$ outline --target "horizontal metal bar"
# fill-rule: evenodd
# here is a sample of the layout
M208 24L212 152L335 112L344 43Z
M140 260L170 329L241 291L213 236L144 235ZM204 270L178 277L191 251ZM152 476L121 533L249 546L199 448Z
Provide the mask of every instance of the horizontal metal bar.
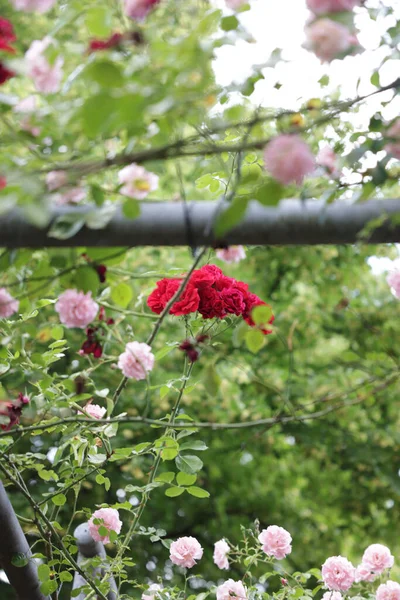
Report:
M363 240L367 243L384 243L400 241L400 220L391 221L390 217L400 216L400 199L374 200L353 204L338 202L328 205L312 200L305 202L295 199L281 201L278 206L263 206L256 202L250 202L245 215L240 224L222 238L216 241L211 225L216 215L217 202L201 201L188 202L188 213L181 202L158 201L141 203L141 214L137 219L129 220L119 210L104 229L91 229L85 226L72 237L67 239L58 239L47 236L51 225L42 230L31 224L20 209L0 216L0 246L9 248L28 247L34 248L47 247L101 246L105 247L122 246L185 246L246 244L251 245L303 245L326 244L351 244L359 241L359 234L371 220L381 220L376 228ZM62 207L54 211L51 222L63 215L80 214L83 220L90 209L83 207L70 208Z

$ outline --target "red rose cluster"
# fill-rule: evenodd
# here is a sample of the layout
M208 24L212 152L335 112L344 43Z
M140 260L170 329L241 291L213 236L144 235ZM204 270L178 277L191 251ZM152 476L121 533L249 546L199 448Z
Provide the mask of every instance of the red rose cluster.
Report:
M101 358L103 350L101 342L99 341L98 332L102 335L104 335L104 329L100 326L90 326L86 328L86 339L83 343L81 348L79 352L82 355L88 355L92 354L94 358ZM104 322L108 325L114 324L114 319L106 317L105 311L104 307L101 307L99 313L98 318L100 322Z
M13 26L7 19L0 17L0 52L2 51L8 53L15 53L15 49L11 45L12 42L16 41L16 37L14 33ZM15 73L6 67L0 58L0 85L4 83L9 79L15 75Z
M9 423L4 423L0 425L1 429L5 431L9 431L14 425L18 425L19 423L23 408L29 403L29 398L25 396L21 393L19 393L18 397L15 401L3 402L0 403L0 415L9 419Z
M224 275L221 269L214 265L206 265L193 272L185 289L178 301L173 304L170 310L170 315L181 316L198 311L206 319L217 318L221 319L230 314L242 316L249 325L254 326L255 324L251 317L251 312L255 306L266 305L260 298L248 290L248 285ZM174 278L165 278L157 282L156 289L148 296L147 304L153 312L160 314L181 285L182 279ZM272 333L270 329L261 329L264 334ZM271 316L269 323L273 322L275 316Z

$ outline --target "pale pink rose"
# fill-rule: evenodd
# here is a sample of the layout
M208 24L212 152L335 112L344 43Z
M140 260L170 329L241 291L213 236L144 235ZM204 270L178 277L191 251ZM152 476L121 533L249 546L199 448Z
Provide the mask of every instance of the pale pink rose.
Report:
M54 198L55 204L59 205L72 204L76 204L80 202L85 199L86 193L84 189L80 187L75 187L68 189L61 193L55 195Z
M307 0L307 6L313 13L318 14L323 14L335 12L350 11L356 6L360 6L361 0Z
M280 560L293 551L291 545L292 539L290 533L283 528L275 525L272 525L265 529L259 534L258 538L262 546L263 551L268 555Z
M387 282L392 289L395 296L400 300L400 259L395 261L393 268L389 273L386 279Z
M328 173L333 177L338 177L340 174L337 163L338 161L337 155L335 153L329 146L324 146L319 152L316 158L317 164L325 168Z
M119 183L124 184L120 190L123 195L140 200L145 198L150 192L156 190L158 186L158 176L153 173L149 172L143 167L134 163L121 169L118 174Z
M7 291L3 286L0 290L0 318L8 318L18 310L19 306L19 301L14 299Z
M97 404L87 403L84 407L85 412L95 419L102 419L106 413L107 412L106 408L101 407Z
M285 185L291 183L301 184L305 176L313 171L315 167L315 159L308 145L296 135L284 134L276 137L269 142L264 153L264 160L266 169L270 172L273 178Z
M51 8L55 5L56 0L11 0L13 5L16 10L21 10L27 12L31 12L35 11L41 13L47 12Z
M127 16L131 18L139 21L143 20L156 4L158 4L160 0L124 0L124 9Z
M395 140L399 141L393 141L387 144L386 147L387 150L391 155L400 160L400 118L398 118L388 130L386 136Z
M229 562L227 556L230 550L228 543L223 539L221 539L214 544L214 550L213 559L215 564L221 569L229 569Z
M170 560L176 565L187 568L192 568L196 563L196 561L201 559L203 554L203 549L197 539L190 536L179 538L170 545Z
M358 583L362 581L373 582L375 579L377 575L372 572L371 568L367 565L366 565L362 563L356 568L355 578L355 582Z
M322 578L325 584L329 589L339 591L346 591L351 587L355 580L355 569L351 562L343 556L334 556L329 558L328 558L322 566Z
M217 587L216 594L217 600L247 600L247 589L241 581L236 581L229 579Z
M57 171L51 171L46 175L45 179L48 191L52 191L57 190L57 189L66 185L68 181L68 177L66 171L59 170Z
M329 62L348 51L353 46L358 44L357 40L353 34L343 25L327 18L321 18L310 25L306 27L305 31L307 39L307 47L323 62Z
M329 592L325 592L322 597L322 600L343 600L343 597L340 592L334 591L327 591Z
M237 10L238 9L245 4L248 4L249 0L225 0L225 3L227 7L233 10Z
M376 600L400 600L400 584L394 581L388 580L386 584L382 584L377 588L376 595Z
M136 380L141 380L145 379L147 375L153 368L155 358L151 351L151 348L146 343L142 343L135 341L126 344L125 351L119 357L118 362L118 366L122 371L125 377L132 378Z
M217 258L227 263L237 263L246 258L246 254L243 246L239 245L237 246L230 246L226 248L217 250L216 253Z
M75 289L68 289L59 296L59 299L55 306L55 310L59 314L61 323L62 323L68 328L75 328L73 327L84 329L95 319L99 310L99 305L91 298L91 292L84 293Z
M389 549L385 546L381 544L371 544L365 551L362 558L362 563L367 566L373 571L377 574L381 574L384 570L392 567L394 563L394 558Z
M27 97L16 104L12 110L16 113L20 113L24 115L31 115L37 112L37 100L36 96L32 96ZM20 120L20 125L21 129L30 133L34 136L40 136L41 128L32 124L30 116L25 116Z
M152 583L149 587L142 595L141 598L143 600L155 600L155 598L159 598L161 596L157 593L163 589L159 584Z
M122 526L122 522L119 518L119 514L117 510L112 508L102 508L95 511L88 523L89 533L95 541L100 541L104 543L110 543L109 532L114 531L119 534ZM108 530L108 535L101 535L98 530L102 526ZM102 524L96 524L92 521L95 519L102 519Z
M33 79L36 89L41 92L47 94L54 93L59 90L63 74L62 70L63 60L61 57L57 57L52 65L49 63L45 55L45 51L54 42L50 37L46 37L42 40L36 40L32 42L30 47L26 53L25 58L27 66L27 75Z

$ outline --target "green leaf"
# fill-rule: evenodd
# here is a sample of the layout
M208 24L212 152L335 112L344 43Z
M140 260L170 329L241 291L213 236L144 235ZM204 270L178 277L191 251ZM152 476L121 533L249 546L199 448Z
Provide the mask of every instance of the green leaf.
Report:
M112 30L112 26L111 13L106 6L96 6L87 10L85 18L86 25L88 29L90 34L95 37L103 38L108 37Z
M252 311L251 316L253 320L256 325L264 325L268 324L272 316L272 310L270 306L260 305L255 307Z
M124 202L122 209L123 215L127 218L132 220L138 218L141 212L140 203L136 200L132 198L130 198Z
M52 338L56 340L60 340L63 339L64 334L64 330L62 326L60 325L56 325L58 326L54 326L51 330L51 334Z
M227 16L222 18L221 21L221 29L224 31L231 31L237 29L239 25L239 21L235 15L230 15L232 16Z
M40 564L38 567L38 576L40 581L42 582L46 581L50 578L50 574L51 572L49 566L46 564Z
M372 75L370 79L371 84L379 88L380 86L380 76L379 71L375 71Z
M203 462L197 456L191 455L179 455L176 459L176 465L179 470L185 473L194 474L201 470L203 466Z
M101 86L106 88L111 87L121 87L124 83L124 78L119 68L114 64L108 61L97 61L88 66L85 71L85 75L97 83Z
M198 476L194 474L190 474L183 472L179 472L177 475L177 483L181 486L187 486L191 485L196 481L197 477Z
M178 449L176 448L166 448L162 450L161 455L162 460L165 461L172 460L176 458L178 454Z
M77 289L86 293L87 292L91 291L94 297L97 294L100 284L99 276L94 268L89 266L82 266L76 270L73 281Z
M285 186L274 180L268 180L256 189L253 197L261 204L267 206L272 206L278 204L280 200L284 197L285 193Z
M72 237L83 227L85 222L81 215L72 213L61 216L54 220L47 234L50 237L57 239L68 239Z
M57 590L58 585L57 580L48 579L48 580L43 582L40 587L40 589L44 595L48 595L51 594Z
M101 133L105 133L108 132L112 121L118 108L118 100L104 92L90 97L85 102L83 106L79 111L82 119L83 132L90 137L94 137Z
M174 486L169 488L165 491L165 495L169 497L176 497L182 494L185 490L185 488L177 487L178 486Z
M59 580L62 582L71 582L73 579L73 577L71 573L67 571L64 571L59 574Z
M210 496L209 492L199 487L195 486L190 486L192 487L188 487L186 491L190 494L198 498L206 498L210 497Z
M60 493L61 494L58 494L52 498L52 502L57 506L63 506L66 502L66 497L64 494Z
M103 205L105 200L105 196L103 191L101 187L97 185L91 185L90 187L91 195L94 201L97 206L101 206Z
M175 477L175 473L173 472L165 472L156 477L155 481L159 482L172 483Z
M12 565L19 568L27 565L29 561L29 558L23 553L16 553L12 555L11 561Z
M171 346L172 345L168 345L166 346L165 346L155 353L155 358L157 361L159 360L170 353L176 347L175 345Z
M244 198L236 198L219 216L216 221L214 228L215 237L219 238L232 229L236 225L241 221L247 210L248 200Z
M112 288L111 293L111 298L114 303L126 309L133 297L133 292L131 287L127 284L123 282Z
M182 443L180 446L181 451L189 449L199 451L204 451L208 449L208 447L203 441L199 440L193 440Z
M218 374L213 364L208 365L204 371L204 377L203 381L206 391L212 396L217 396L221 383L221 379Z
M265 341L265 337L261 331L257 329L250 329L246 334L245 340L247 348L253 353L256 354L264 345Z

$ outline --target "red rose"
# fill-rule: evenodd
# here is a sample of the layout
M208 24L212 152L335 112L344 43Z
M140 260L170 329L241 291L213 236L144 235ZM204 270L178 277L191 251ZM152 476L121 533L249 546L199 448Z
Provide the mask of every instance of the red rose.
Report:
M96 51L109 49L120 45L123 39L123 35L119 33L113 33L108 39L104 40L95 39L90 42L89 47L89 52L93 52Z
M224 305L226 313L234 314L238 316L242 314L246 310L245 296L243 292L236 286L232 286L224 289L220 292L220 297Z
M221 269L214 265L206 265L199 269L194 271L190 279L191 283L193 283L197 288L201 288L211 286L222 277L224 277L223 273Z
M4 83L9 79L15 76L15 72L8 69L0 60L0 85Z
M225 306L220 294L218 291L211 287L206 287L200 290L200 298L199 311L203 318L210 319L215 317L219 318L223 318L225 316L226 312Z
M0 17L0 50L2 50L11 53L15 53L15 49L9 44L17 39L16 38L13 28L12 24L6 19Z
M174 296L181 284L182 280L178 279L171 279L165 278L165 279L158 281L156 289L148 296L147 304L152 311L158 314L162 312L169 300ZM169 313L178 316L188 314L192 312L196 312L198 308L200 299L197 289L189 282L189 283L177 302L174 303Z
M189 282L187 286L179 298L178 301L174 303L169 313L176 316L180 316L195 312L198 310L200 299L198 291L193 285Z
M244 319L249 325L254 327L255 324L251 316L251 313L254 307L261 305L270 306L259 298L257 295L248 292L246 300L246 308L242 315ZM272 333L272 330L263 328L260 330L266 335ZM271 315L269 322L271 325L274 320L274 315Z
M0 177L0 190L4 189L7 185L7 181L5 177L1 176Z

